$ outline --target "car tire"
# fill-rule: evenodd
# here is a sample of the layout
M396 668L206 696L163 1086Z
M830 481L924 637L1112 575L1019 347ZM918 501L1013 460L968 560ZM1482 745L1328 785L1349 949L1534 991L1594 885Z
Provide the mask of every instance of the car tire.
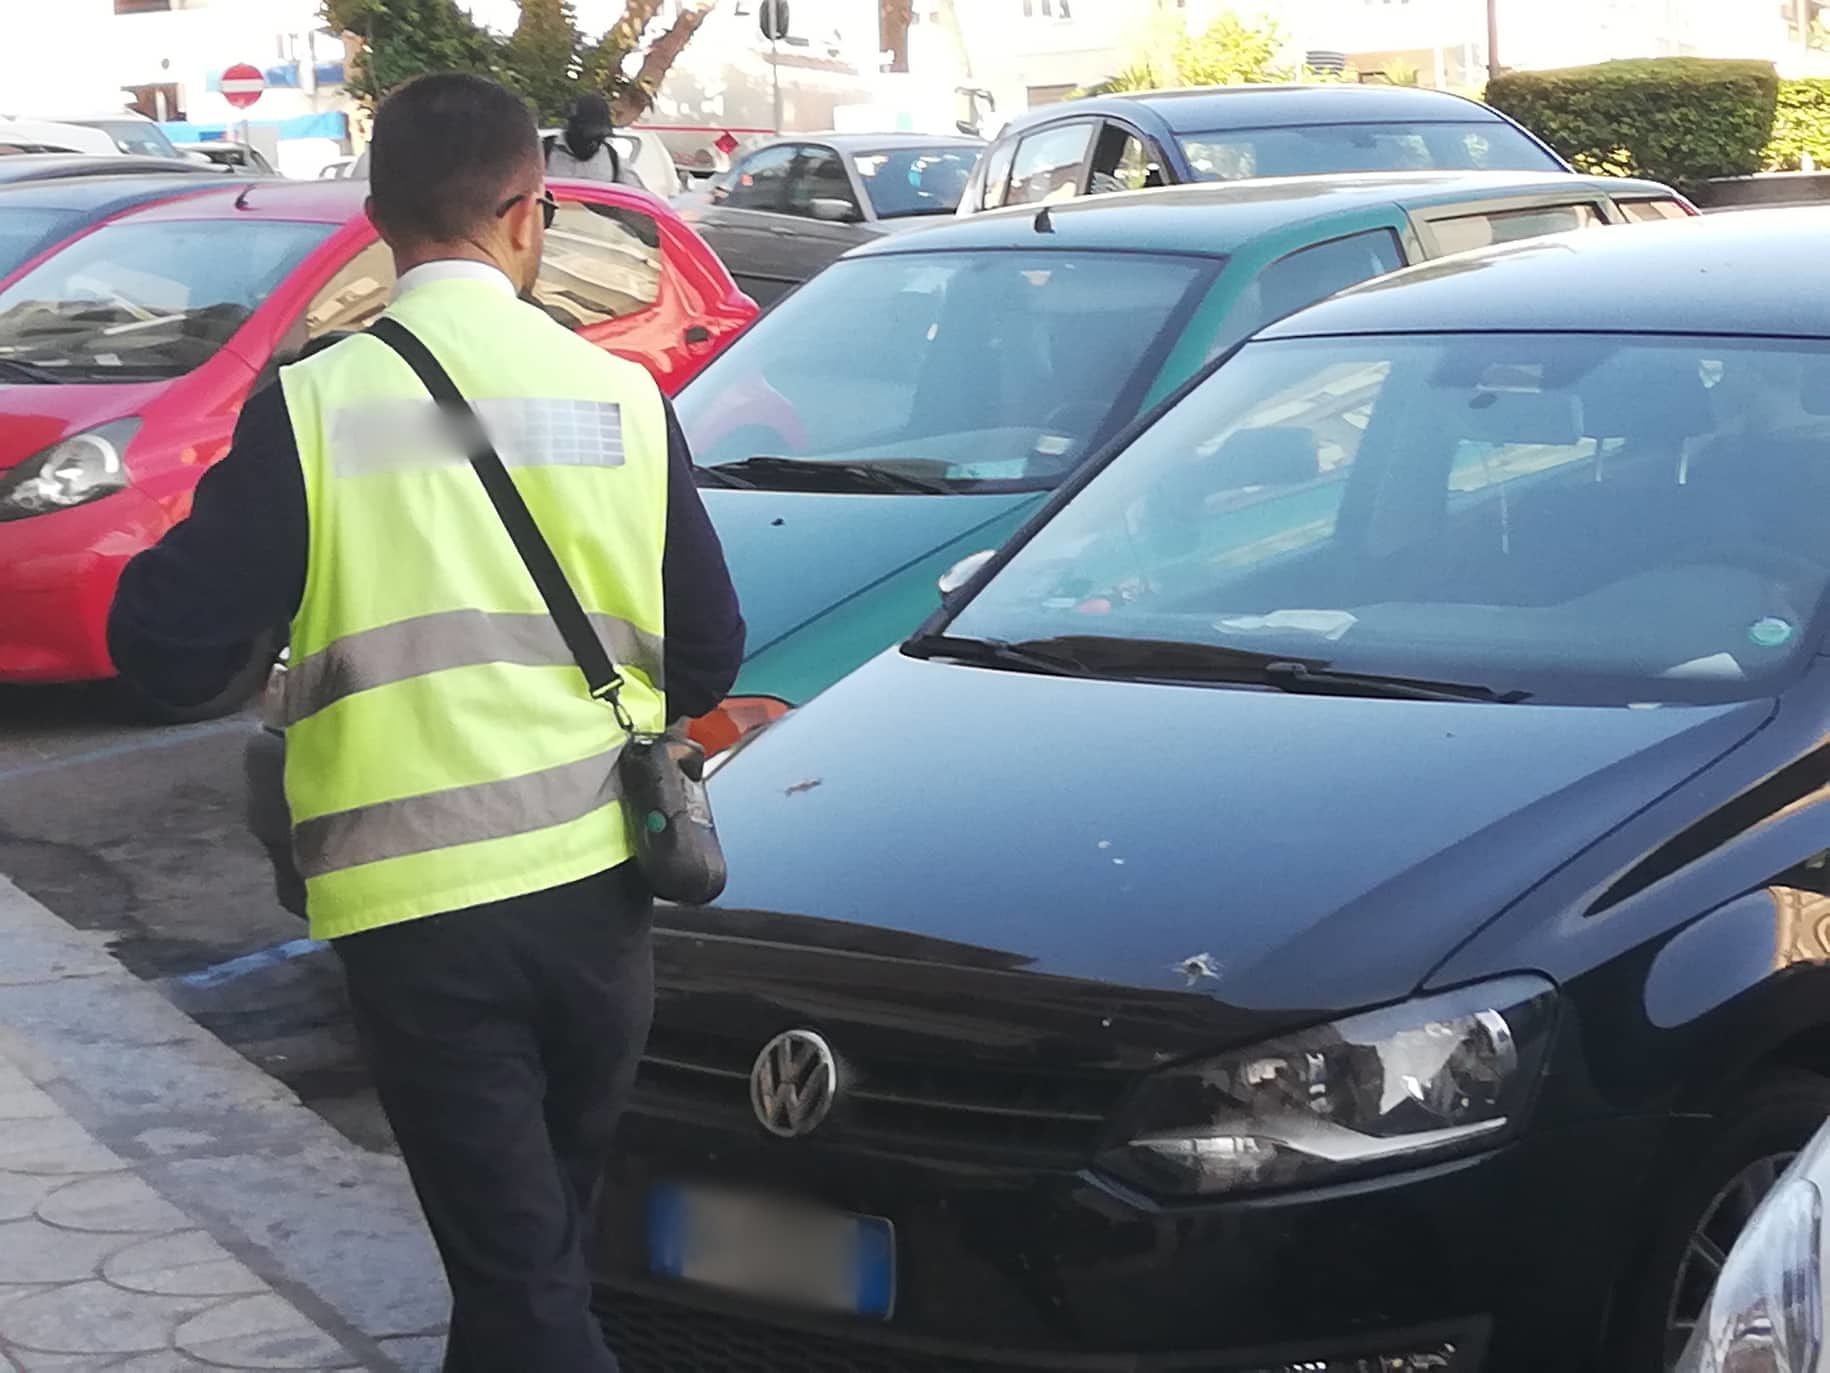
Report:
M209 721L233 714L254 699L263 687L284 643L284 634L274 631L263 635L254 642L247 660L223 690L205 701L187 706L174 706L154 699L128 686L127 690L135 713L142 719L159 724L185 724Z
M1716 1132L1694 1155L1674 1192L1674 1199L1630 1274L1613 1345L1615 1355L1604 1366L1627 1373L1667 1373L1677 1359L1679 1322L1697 1315L1713 1283L1713 1274L1704 1276L1744 1227L1759 1199L1830 1116L1830 1078L1798 1069L1772 1069L1716 1117Z

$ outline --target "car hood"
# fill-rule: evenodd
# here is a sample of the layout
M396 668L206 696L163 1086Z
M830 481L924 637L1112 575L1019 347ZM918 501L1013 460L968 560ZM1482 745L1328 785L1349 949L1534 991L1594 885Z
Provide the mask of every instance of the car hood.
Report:
M722 543L748 627L746 654L752 657L840 603L1022 505L1038 500L1036 493L921 495L838 494L713 488L701 494Z
M16 385L0 382L0 471L6 470L65 438L106 423L140 413L170 383Z
M1238 1009L1318 1015L1407 997L1445 956L1545 874L1749 736L1771 715L1772 703L1649 709L1395 701L1057 678L913 660L892 649L754 739L713 776L712 795L731 881L716 910L682 917L758 939L861 951L972 949L955 960L1152 992L1199 991Z

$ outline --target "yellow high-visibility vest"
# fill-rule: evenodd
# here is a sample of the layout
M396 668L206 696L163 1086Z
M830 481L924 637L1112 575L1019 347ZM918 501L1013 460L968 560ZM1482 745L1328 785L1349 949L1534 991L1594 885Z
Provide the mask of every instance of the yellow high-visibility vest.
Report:
M308 495L309 561L286 682L286 790L314 938L326 939L545 889L597 873L632 856L613 766L624 736L610 708L593 699L483 487L409 366L380 340L359 335L280 371ZM474 407L627 683L621 697L640 731L664 727L662 555L666 522L667 438L663 401L645 370L603 352L488 280L436 279L407 292L388 310L432 350Z

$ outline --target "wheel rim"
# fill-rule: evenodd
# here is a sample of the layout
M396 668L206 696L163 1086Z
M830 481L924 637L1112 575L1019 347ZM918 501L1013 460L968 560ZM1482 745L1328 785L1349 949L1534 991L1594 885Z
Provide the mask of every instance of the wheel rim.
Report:
M1674 1368L1691 1336L1714 1287L1728 1253L1758 1207L1796 1155L1790 1152L1770 1155L1754 1161L1733 1177L1713 1198L1688 1239L1676 1275L1667 1311L1663 1366L1668 1370Z

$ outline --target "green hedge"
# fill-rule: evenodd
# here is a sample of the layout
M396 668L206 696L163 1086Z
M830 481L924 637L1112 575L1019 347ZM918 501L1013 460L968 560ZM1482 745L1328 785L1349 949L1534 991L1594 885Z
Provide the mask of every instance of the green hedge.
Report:
M1711 177L1746 175L1759 171L1774 129L1779 83L1770 63L1674 58L1620 61L1579 68L1501 74L1488 85L1487 101L1537 134L1581 170L1648 177L1682 187L1694 187Z
M1800 169L1802 155L1808 153L1819 170L1830 170L1830 80L1820 79L1785 80L1779 85L1777 115L1772 138L1766 150L1765 165L1769 170L1788 171Z

